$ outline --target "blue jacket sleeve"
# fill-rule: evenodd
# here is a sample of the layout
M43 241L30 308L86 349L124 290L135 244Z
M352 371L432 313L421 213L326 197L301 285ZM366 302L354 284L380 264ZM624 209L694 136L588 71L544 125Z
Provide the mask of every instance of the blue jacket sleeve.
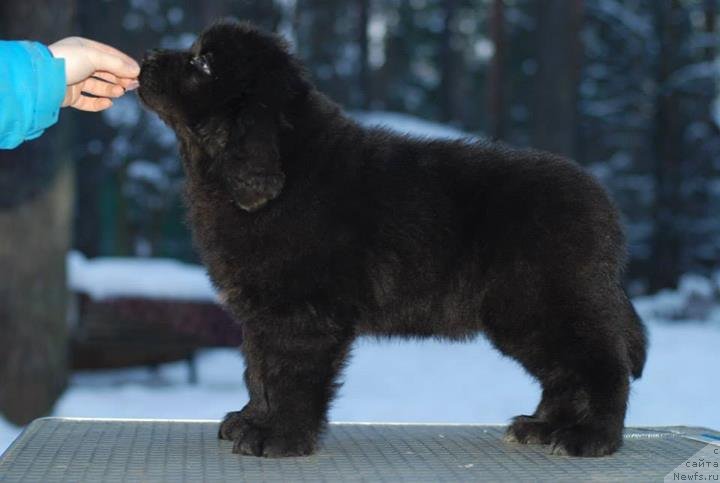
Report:
M24 141L36 138L42 134L43 130L57 122L59 110L65 95L65 67L63 59L55 59L46 46L36 42L22 41L0 41L0 149L13 149Z

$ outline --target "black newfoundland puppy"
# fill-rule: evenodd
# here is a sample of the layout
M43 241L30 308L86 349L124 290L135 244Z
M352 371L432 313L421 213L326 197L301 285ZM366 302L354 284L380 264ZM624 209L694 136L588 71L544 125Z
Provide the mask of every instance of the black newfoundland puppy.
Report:
M517 416L507 431L507 442L548 444L557 455L601 456L615 452L621 444L630 378L641 376L647 350L644 328L619 283L626 253L617 211L600 185L576 164L555 155L478 142L424 140L361 127L311 84L307 75L281 39L244 23L222 22L206 30L189 51L153 51L144 58L139 96L177 132L187 177L186 194L190 221L202 259L233 316L244 324L243 351L250 402L240 411L227 414L218 435L234 442L234 453L271 457L305 455L314 451L353 340L360 335L443 338L463 342L484 333L504 355L514 358L542 383L542 399L533 415ZM457 367L473 377L481 377L483 367Z

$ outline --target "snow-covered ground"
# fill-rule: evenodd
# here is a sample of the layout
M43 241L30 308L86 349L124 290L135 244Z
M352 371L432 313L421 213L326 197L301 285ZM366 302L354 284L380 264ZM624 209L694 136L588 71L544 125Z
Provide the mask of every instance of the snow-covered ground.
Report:
M331 421L368 421L505 423L513 415L531 412L539 398L539 386L512 361L501 357L482 339L461 345L432 341L379 341L364 339L358 342L344 377L345 383L331 412ZM184 363L164 364L155 374L143 368L120 370L76 373L69 389L58 403L53 415L85 417L219 419L226 411L239 409L248 399L242 380L243 362L234 350L207 350L198 357L199 383L195 386L187 384L187 369ZM627 423L631 425L696 425L720 429L720 387L717 383L718 351L720 344L720 327L706 323L665 323L656 320L649 324L652 347L644 377L633 386ZM0 453L21 430L0 420Z

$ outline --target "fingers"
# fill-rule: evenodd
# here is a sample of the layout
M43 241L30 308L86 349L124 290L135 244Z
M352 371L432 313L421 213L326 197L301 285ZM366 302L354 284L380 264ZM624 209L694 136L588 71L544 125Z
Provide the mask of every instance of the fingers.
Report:
M107 98L95 98L82 95L77 98L77 100L70 106L83 111L96 112L101 111L107 109L113 105L112 101Z
M107 72L95 72L92 77L99 78L111 83L116 84L120 86L126 91L130 91L135 89L139 87L139 83L137 79L123 78L119 78L116 76Z
M125 89L121 85L111 83L92 77L85 81L68 87L65 100L63 106L69 106L80 110L94 112L105 110L113 105L111 98L116 98L121 96L125 93ZM115 76L107 75L101 76L109 79Z
M127 91L135 90L139 87L139 83L137 79L130 79L122 78L124 79L119 79L119 84Z
M125 92L125 88L120 85L115 84L93 78L90 78L82 83L82 92L93 95L93 96L109 98L116 98L122 96Z
M111 74L104 72L98 72L86 80L80 83L68 86L65 99L63 103L63 107L69 106L81 110L95 112L105 110L113 105L112 98L117 98L123 95L126 91L126 85L130 86L137 81L132 79L118 78ZM118 84L107 82L111 80L115 80Z
M119 78L111 73L99 71L92 74L92 77L98 78L104 80L113 84L118 84L118 82Z
M108 82L122 86L126 91L133 90L140 86L137 79L127 78L119 78L116 76L107 72L97 72L93 74L93 78L94 77L102 79Z

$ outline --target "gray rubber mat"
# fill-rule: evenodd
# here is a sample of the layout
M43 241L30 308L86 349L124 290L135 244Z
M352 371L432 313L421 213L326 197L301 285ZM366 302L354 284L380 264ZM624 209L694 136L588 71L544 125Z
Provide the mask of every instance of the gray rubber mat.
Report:
M553 480L660 481L677 466L712 442L720 445L720 433L700 428L627 428L623 448L613 456L601 458L573 458L548 455L545 447L503 443L501 439L505 427L472 425L354 424L331 424L319 453L309 457L278 459L256 458L231 454L232 443L217 439L217 421L104 420L47 418L34 421L0 458L0 482L24 481L33 482L77 481L99 482L124 481L235 481L392 481L521 481Z

